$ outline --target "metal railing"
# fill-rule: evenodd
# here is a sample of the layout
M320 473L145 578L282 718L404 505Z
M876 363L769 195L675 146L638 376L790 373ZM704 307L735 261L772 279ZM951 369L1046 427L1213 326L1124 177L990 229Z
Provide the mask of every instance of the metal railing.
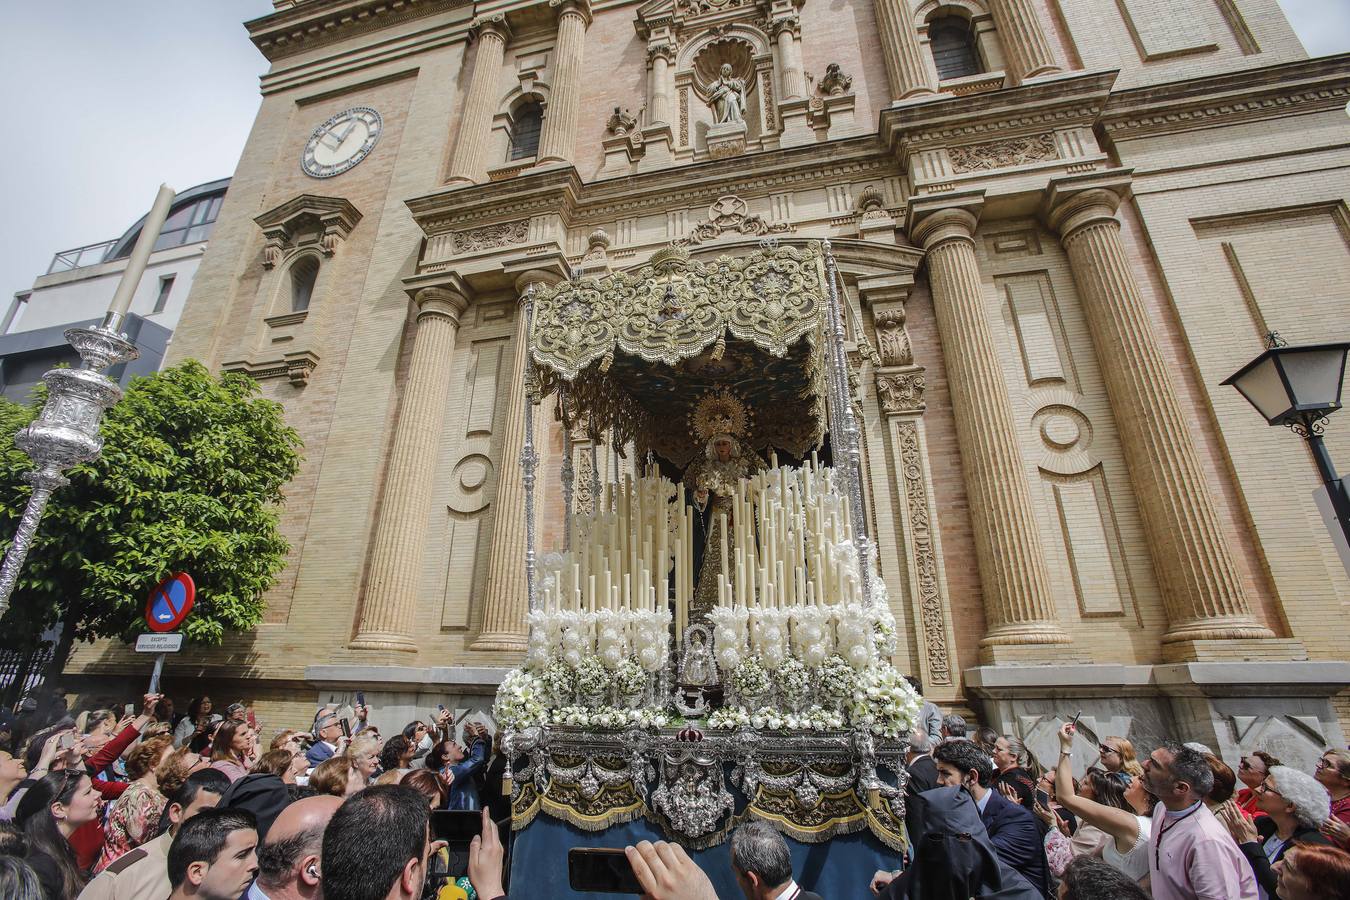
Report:
M48 643L37 647L18 650L0 648L0 701L6 709L10 708L31 690L42 683L46 670L54 655L54 650Z
M46 274L62 272L103 262L108 251L117 243L117 238L98 243L61 251L55 254Z

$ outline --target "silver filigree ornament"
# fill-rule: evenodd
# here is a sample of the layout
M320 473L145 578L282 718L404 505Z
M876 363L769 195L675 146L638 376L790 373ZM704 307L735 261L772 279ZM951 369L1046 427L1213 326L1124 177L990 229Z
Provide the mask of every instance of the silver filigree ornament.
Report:
M67 329L64 336L80 355L83 364L77 369L53 369L43 376L49 396L37 420L15 434L14 443L34 461L35 469L24 477L34 487L0 569L0 614L5 612L49 499L55 490L69 483L63 472L75 465L98 458L103 446L98 431L104 413L123 397L120 387L99 370L140 357L135 345L116 330L122 316L110 312L103 324L95 327Z

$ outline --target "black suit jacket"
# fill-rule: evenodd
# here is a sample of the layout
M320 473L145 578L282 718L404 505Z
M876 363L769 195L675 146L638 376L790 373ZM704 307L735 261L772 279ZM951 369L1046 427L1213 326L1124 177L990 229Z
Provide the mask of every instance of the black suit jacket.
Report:
M1049 897L1049 885L1048 868L1040 831L1037 827L1035 816L1025 808L1006 799L996 788L991 786L987 803L981 815L991 842L1002 860L1025 877L1043 896Z
M820 895L813 892L802 890L798 895L797 900L824 900Z
M935 762L930 755L925 755L907 765L909 780L906 786L906 828L909 834L911 856L914 851L913 845L922 830L922 816L921 803L918 798L919 794L937 787L937 771Z

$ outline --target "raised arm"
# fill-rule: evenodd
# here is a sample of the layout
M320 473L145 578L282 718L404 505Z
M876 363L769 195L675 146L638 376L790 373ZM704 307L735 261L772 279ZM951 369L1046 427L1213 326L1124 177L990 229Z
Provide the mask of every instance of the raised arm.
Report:
M1080 818L1111 836L1115 840L1127 844L1128 851L1140 837L1137 817L1127 811L1104 805L1076 795L1071 766L1071 752L1074 732L1068 723L1062 725L1058 733L1061 751L1055 773L1056 793L1057 802Z

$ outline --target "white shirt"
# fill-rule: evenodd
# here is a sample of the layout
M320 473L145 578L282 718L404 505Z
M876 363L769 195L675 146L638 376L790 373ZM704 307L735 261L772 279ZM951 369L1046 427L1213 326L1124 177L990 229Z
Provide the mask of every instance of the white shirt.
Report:
M796 884L795 880L790 878L785 887L770 900L794 900L801 892L801 888Z
M269 900L268 896L264 893L255 879L246 894L246 900Z
M982 798L976 800L975 804L977 808L977 812L982 816L992 793L992 789L986 789Z

